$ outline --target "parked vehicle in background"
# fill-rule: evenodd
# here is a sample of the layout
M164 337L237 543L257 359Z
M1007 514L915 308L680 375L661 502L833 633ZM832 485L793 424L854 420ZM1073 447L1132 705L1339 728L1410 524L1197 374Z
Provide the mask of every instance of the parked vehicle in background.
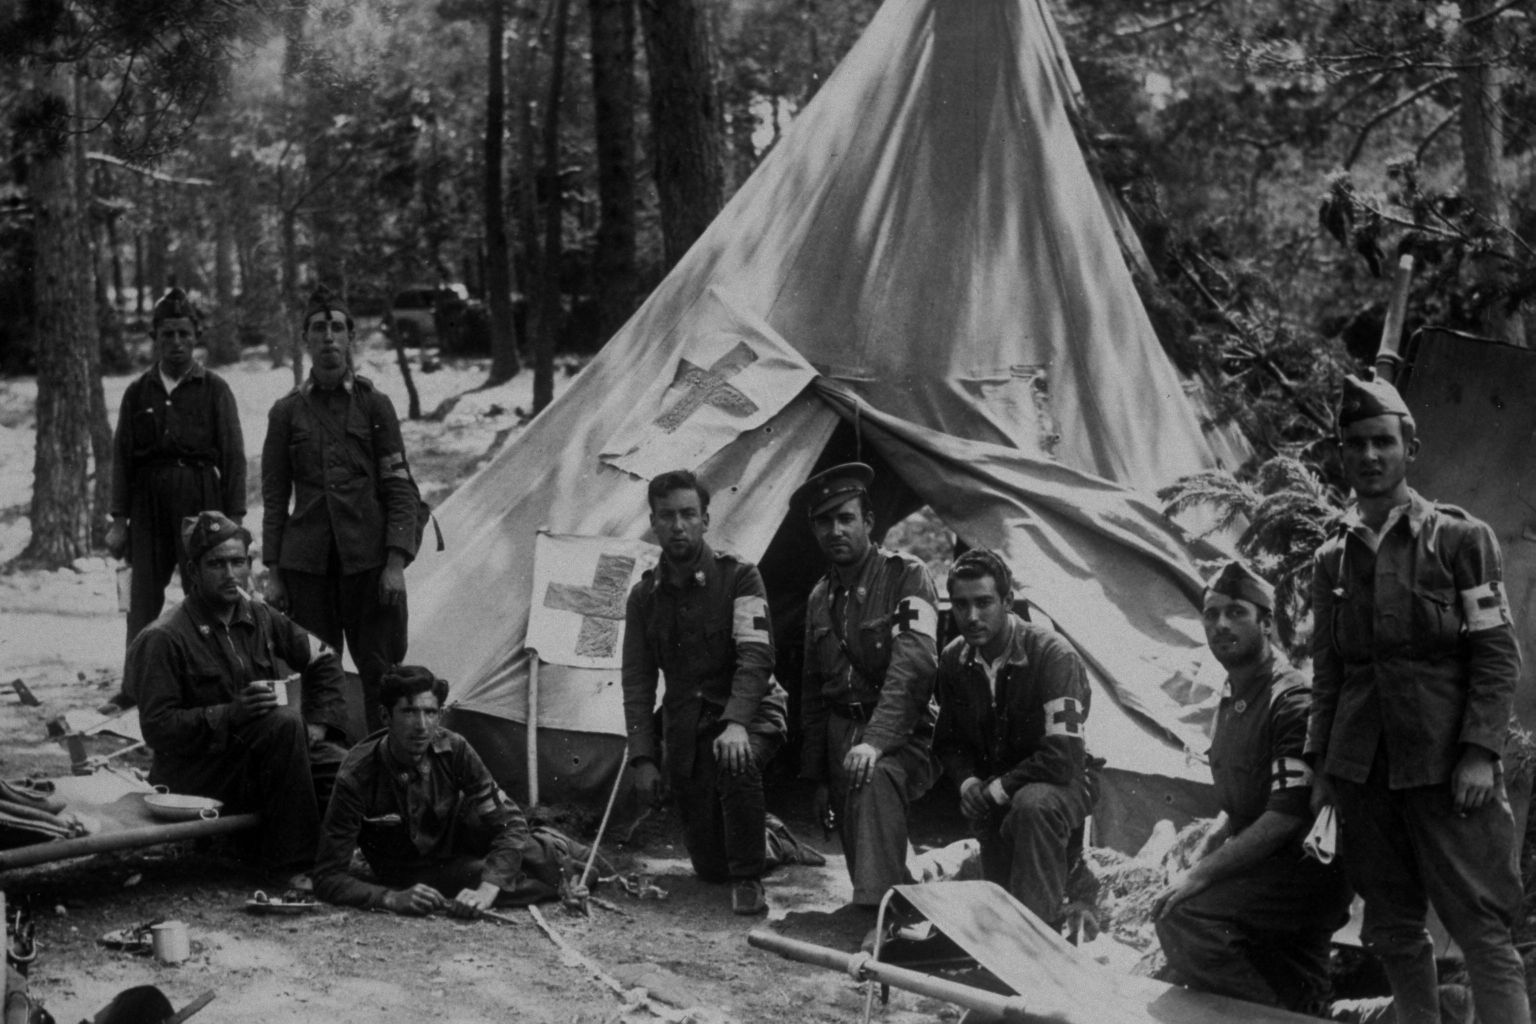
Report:
M489 352L489 324L487 311L481 301L470 296L467 287L461 283L445 283L438 285L416 285L402 289L394 296L384 323L385 330L408 347L437 347L445 354L484 354Z

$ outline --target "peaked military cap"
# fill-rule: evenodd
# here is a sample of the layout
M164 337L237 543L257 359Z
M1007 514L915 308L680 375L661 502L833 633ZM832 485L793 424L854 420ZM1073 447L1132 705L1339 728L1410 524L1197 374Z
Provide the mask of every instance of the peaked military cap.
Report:
M1274 612L1274 591L1270 585L1241 562L1236 560L1230 560L1207 582L1206 593L1216 593L1230 598L1248 601L1260 608Z
M157 326L165 320L185 318L192 322L195 330L201 330L201 319L197 310L185 292L179 288L173 286L157 301L152 310L152 326Z
M1396 415L1411 419L1411 415L1405 402L1393 385L1372 375L1361 377L1350 375L1344 378L1338 414L1338 426L1342 428L1358 421L1382 415Z
M354 328L353 318L344 302L324 284L319 284L312 292L307 302L301 322L306 328L313 316L332 311L343 313L349 331Z
M209 510L183 519L181 529L183 547L187 561L194 564L208 551L235 537L244 538L248 548L252 541L252 536L248 530L219 511Z
M867 501L868 489L874 478L874 470L864 463L853 462L832 467L811 477L795 491L790 500L791 510L802 510L810 519L856 495L865 495Z

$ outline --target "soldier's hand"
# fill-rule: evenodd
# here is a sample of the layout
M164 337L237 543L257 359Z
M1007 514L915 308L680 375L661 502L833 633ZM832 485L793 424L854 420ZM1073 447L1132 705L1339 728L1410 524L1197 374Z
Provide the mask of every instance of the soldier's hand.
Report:
M1452 776L1453 809L1459 816L1465 816L1488 803L1493 798L1496 782L1496 759L1492 752L1472 744L1467 744Z
M286 614L289 610L289 599L287 590L282 578L281 570L274 566L268 572L265 585L265 598L268 605Z
M444 909L448 902L434 887L418 883L408 889L390 891L385 894L383 903L386 909L398 914L413 916L422 916Z
M1169 910L1207 888L1210 884L1204 881L1193 871L1174 880L1159 893L1152 905L1152 920L1161 919Z
M849 750L842 765L849 778L850 788L859 788L870 780L875 765L882 753L870 743L859 743Z
M392 549L389 553L388 560L380 575L379 584L379 599L382 605L391 606L403 604L406 594L406 586L404 574L404 559L400 553Z
M493 883L482 883L479 887L462 889L447 908L451 916L466 918L476 918L482 911L491 907L499 891L498 887Z
M1336 804L1336 792L1330 777L1319 769L1314 775L1310 801L1311 812L1315 816L1321 812L1324 807Z
M745 727L738 723L729 723L714 741L712 748L717 764L723 765L734 774L739 774L750 767L752 758L748 733Z
M661 775L658 767L653 760L645 759L637 762L632 766L633 780L636 792L643 804L653 806L660 802L661 794Z
M111 557L117 559L123 558L127 550L128 533L126 520L119 518L113 518L110 523L107 530L105 541L108 552Z
M270 683L259 681L250 683L241 692L234 703L234 724L239 725L264 716L277 709L279 703Z
M967 818L978 819L985 817L992 807L992 802L987 795L985 783L979 778L972 776L962 782L959 790L962 812Z

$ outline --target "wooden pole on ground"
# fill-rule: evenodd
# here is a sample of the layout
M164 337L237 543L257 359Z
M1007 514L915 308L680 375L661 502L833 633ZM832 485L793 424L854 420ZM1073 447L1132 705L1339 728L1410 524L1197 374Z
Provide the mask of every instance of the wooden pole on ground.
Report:
M530 658L525 738L526 758L528 781L528 806L530 810L538 803L539 795L537 738L539 675L539 658L537 650L533 648L526 648Z

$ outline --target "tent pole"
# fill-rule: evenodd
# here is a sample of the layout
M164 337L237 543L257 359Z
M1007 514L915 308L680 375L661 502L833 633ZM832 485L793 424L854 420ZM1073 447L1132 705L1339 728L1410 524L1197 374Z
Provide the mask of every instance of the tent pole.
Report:
M528 806L530 810L538 803L539 795L538 768L538 745L537 738L539 674L539 658L537 650L528 647L530 657L525 739L528 785Z

